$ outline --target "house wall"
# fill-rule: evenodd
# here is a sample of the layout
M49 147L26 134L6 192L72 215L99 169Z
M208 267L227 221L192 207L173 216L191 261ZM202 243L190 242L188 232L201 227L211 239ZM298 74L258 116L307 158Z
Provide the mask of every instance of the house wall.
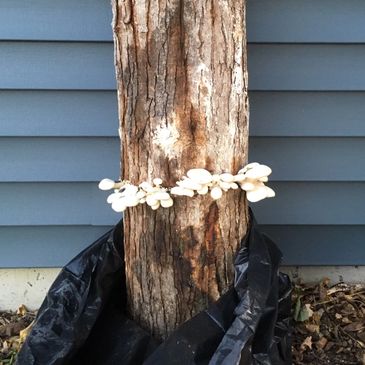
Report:
M118 124L111 27L111 10L109 0L67 0L59 1L37 0L0 0L0 268L41 268L62 266L72 257L115 224L119 218L104 201L107 194L97 189L97 181L104 177L118 178L119 158ZM249 80L251 110L250 129L250 160L268 164L273 168L272 185L278 197L252 205L263 230L272 236L284 253L284 265L363 265L365 258L365 120L365 21L365 2L361 0L276 0L248 0Z

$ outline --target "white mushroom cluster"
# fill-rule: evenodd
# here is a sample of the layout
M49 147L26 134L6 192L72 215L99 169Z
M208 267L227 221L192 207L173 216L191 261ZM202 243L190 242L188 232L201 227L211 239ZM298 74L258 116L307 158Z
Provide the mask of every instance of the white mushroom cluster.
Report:
M235 181L239 182L241 189L247 192L247 197L248 201L253 202L257 202L266 198L270 198L275 196L275 191L263 183L268 182L268 177L272 171L270 167L255 162L247 165L242 169L238 173L235 177Z
M223 191L227 191L230 189L238 189L238 185L234 180L234 175L229 173L217 174L212 174L208 171L204 169L196 168L198 169L192 169L187 172L187 176L184 176L183 179L177 182L177 186L171 189L171 194L176 195L194 196L195 192L200 195L204 195L210 192L211 197L216 200L222 197Z
M230 173L212 174L205 169L198 168L189 170L186 175L170 189L162 187L162 180L159 178L155 178L152 183L144 182L137 186L127 181L115 182L109 179L103 179L99 184L100 190L115 190L106 200L116 212L122 212L128 207L133 207L145 203L155 210L161 206L165 208L170 208L173 204L172 195L193 197L195 194L204 195L209 193L214 200L220 199L222 195L230 189L238 189L239 187L247 192L247 199L251 202L257 202L266 198L274 197L275 193L272 189L265 185L272 170L267 166L255 162L247 165L243 168L235 175Z
M270 188L263 184L268 181L268 177L272 171L269 167L255 162L249 164L239 171L237 175L232 175L231 173L213 174L204 169L192 169L187 172L187 176L184 176L183 179L177 182L177 186L171 189L171 194L176 195L183 195L191 197L196 193L202 195L206 194L210 192L211 197L216 200L222 197L223 193L228 191L230 189L238 189L239 186L247 192L247 199L251 202L257 202L263 199L275 196L275 192Z
M158 178L153 180L153 184L146 182L142 182L139 186L133 185L128 182L115 182L109 179L103 179L99 184L99 188L102 190L107 190L114 189L114 192L108 196L107 201L115 212L123 212L128 207L133 207L145 203L155 210L161 206L165 208L169 208L173 205L173 201L166 188L161 187L162 180Z

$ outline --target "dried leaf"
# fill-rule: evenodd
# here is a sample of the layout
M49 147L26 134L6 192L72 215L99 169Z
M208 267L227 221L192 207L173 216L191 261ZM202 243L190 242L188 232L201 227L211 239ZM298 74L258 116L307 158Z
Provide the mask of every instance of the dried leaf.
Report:
M344 327L343 326L343 330L351 332L356 332L362 330L365 326L363 322L354 322L349 324Z
M315 344L318 349L322 349L327 345L328 341L325 337L322 337L321 339L316 342L316 344Z
M324 350L327 351L331 350L331 348L336 344L332 343L334 342L328 341L326 346Z
M304 341L302 343L300 347L303 352L304 350L305 352L306 348L312 349L312 336L307 336L309 337L306 337Z
M347 317L343 317L342 319L342 323L345 324L350 324L353 322Z
M328 278L325 278L319 285L319 299L322 301L326 299L327 295L327 291L328 285L330 281Z
M319 325L313 324L306 324L305 327L309 332L314 333L319 333L320 329Z
M20 307L19 305L19 308L18 308L16 313L21 316L25 316L28 311L27 310L27 309L23 303Z
M325 309L321 308L319 310L314 312L313 315L312 320L313 318L313 320L316 324L320 324L322 316L324 312L324 310Z
M365 342L365 332L359 332L361 333L357 333L357 337L363 342Z
M293 316L295 321L298 321L298 319L301 307L301 297L299 296L296 301L295 305L294 312Z
M19 339L21 343L23 343L30 332L33 326L34 322L34 320L30 325L21 331L20 331L19 335Z
M301 322L307 321L308 319L312 317L314 312L313 311L310 304L304 304L306 305L302 306L298 313L296 317L296 321Z

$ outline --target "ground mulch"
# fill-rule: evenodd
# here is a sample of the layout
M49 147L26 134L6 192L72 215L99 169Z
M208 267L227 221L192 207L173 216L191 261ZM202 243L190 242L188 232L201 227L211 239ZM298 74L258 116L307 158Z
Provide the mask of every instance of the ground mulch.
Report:
M298 284L294 285L293 296L293 363L297 365L304 364L314 364L318 365L327 364L336 365L345 364L350 365L354 364L365 365L365 285L350 285L343 283L333 285L326 279L315 285L304 285Z
M365 365L365 285L351 285L343 283L333 285L326 279L314 285L307 285L298 283L294 285L293 294L293 365L307 364L320 365L324 364L337 365L343 364L350 365ZM17 312L0 312L0 365L11 365L15 363L16 355L28 332L37 312L29 312L24 306L20 306Z
M16 355L21 345L24 341L37 312L28 311L24 305L21 305L16 312L0 312L0 365L11 365L15 363Z

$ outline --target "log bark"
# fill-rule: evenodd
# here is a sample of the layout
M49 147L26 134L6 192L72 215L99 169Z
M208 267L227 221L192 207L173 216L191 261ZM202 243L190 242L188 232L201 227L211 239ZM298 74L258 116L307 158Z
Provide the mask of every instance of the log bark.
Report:
M158 177L162 178L166 187L172 187L190 168L204 168L213 173L236 172L247 163L248 137L248 113L245 6L245 0L138 0L113 0L113 24L121 142L121 177L135 184ZM156 337L165 338L171 331L216 300L228 289L233 279L233 260L248 224L247 205L244 192L240 190L231 190L216 202L209 195L193 197L175 197L173 207L154 211L146 205L128 208L124 216L124 238L128 303L131 316Z

